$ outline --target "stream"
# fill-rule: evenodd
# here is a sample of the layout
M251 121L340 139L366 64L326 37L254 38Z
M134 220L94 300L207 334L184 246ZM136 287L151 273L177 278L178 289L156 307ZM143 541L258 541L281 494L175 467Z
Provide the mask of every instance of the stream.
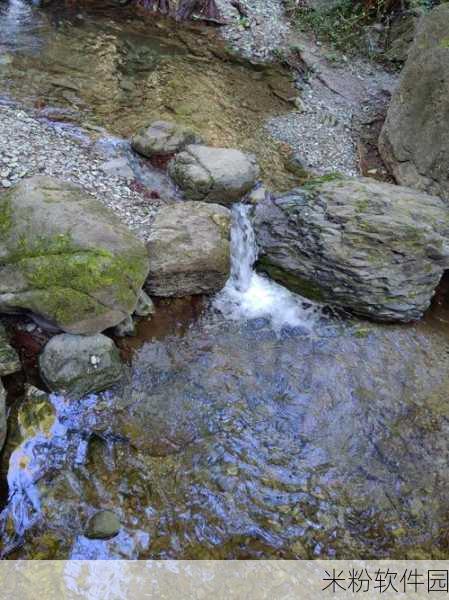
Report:
M449 558L449 402L449 306L440 293L422 322L405 326L378 325L334 314L295 295L253 271L257 253L249 206L238 204L233 209L231 277L223 291L212 299L158 304L152 321L140 321L137 337L129 340L130 360L128 375L119 387L75 401L56 395L37 394L11 403L9 438L3 454L2 470L7 476L8 498L0 516L0 551L2 558L53 559L137 558L142 559ZM181 72L185 75L184 102L195 102L197 89L207 90L207 115L190 112L191 120L199 119L210 137L226 145L257 145L262 116L283 110L267 79L274 76L241 64L222 62L211 38L200 56L192 55L185 42L208 37L188 30L173 31L162 21L144 34L142 19L120 18L122 11L111 11L109 20L80 18L76 13L38 12L30 5L15 0L0 7L0 80L4 94L30 108L40 95L53 107L77 106L80 126L100 125L116 136L125 136L146 117L150 104L156 113L166 105ZM110 540L92 540L82 535L87 519L99 509L112 509L122 522L119 534ZM282 162L275 147L266 142L261 155L274 172ZM260 107L239 118L242 98L232 99L236 88ZM204 51L212 68L204 75ZM150 55L156 56L151 75L147 68ZM88 55L89 47L100 58L94 63ZM215 95L215 89L226 90L232 80L231 92ZM189 86L193 77L200 86Z

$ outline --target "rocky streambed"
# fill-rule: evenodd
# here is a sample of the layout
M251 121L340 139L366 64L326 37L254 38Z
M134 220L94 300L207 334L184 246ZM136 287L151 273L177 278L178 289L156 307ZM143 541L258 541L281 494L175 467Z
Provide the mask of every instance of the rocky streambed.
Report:
M82 12L59 9L41 12L18 0L8 3L0 17L0 76L6 95L0 108L2 148L0 208L0 306L5 327L0 328L0 422L2 497L0 554L4 558L448 558L447 468L449 313L444 273L449 265L449 218L444 200L422 192L364 178L347 178L355 164L343 157L344 173L318 178L291 172L291 152L267 136L266 120L290 108L297 93L287 72L278 67L251 63L238 58L201 28L183 29L161 20L137 19L125 10ZM330 90L330 72L316 74ZM354 319L354 314L390 324ZM269 192L302 184L286 193Z

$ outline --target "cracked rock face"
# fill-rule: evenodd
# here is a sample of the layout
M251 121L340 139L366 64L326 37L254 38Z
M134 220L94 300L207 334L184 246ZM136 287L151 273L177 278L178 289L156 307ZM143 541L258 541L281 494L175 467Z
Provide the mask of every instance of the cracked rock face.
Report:
M81 397L93 392L98 392L107 389L120 380L123 374L123 369L118 351L111 339L101 334L90 336L80 336L68 334L61 334L54 337L47 343L39 357L39 366L41 375L51 391L75 397Z
M41 324L71 333L94 334L116 325L135 310L138 297L148 271L148 255L145 247L108 209L77 186L48 177L37 176L24 180L0 196L0 312L28 312Z
M202 145L189 145L170 162L169 169L169 174L181 189L189 200L199 200L227 205L240 200L255 184L259 175L259 168L253 155L247 154L235 149L215 148Z
M438 7L420 21L416 37L408 56L398 88L393 96L379 141L379 147L382 157L398 183L412 187L449 199L449 5L445 4Z
M411 321L420 318L429 305L433 294L445 269L449 268L449 211L441 199L410 189L362 178L335 180L268 199L256 206L254 219L257 241L260 248L259 267L272 277L298 293L310 298L348 309L357 314L381 321Z
M148 246L150 257L150 271L146 284L146 289L151 295L179 297L196 294L213 293L224 287L230 272L230 240L231 212L223 206L199 202L184 202L161 208L152 225Z

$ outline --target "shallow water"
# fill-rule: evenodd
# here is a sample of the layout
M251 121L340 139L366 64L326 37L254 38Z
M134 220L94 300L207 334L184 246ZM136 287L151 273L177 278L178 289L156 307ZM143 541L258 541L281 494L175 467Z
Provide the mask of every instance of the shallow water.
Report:
M0 517L0 553L9 558L406 558L449 558L449 469L449 405L447 395L449 372L449 310L443 293L422 323L408 326L380 326L332 317L252 272L256 251L245 207L236 207L233 235L233 273L225 291L214 300L191 299L159 302L153 321L140 321L138 337L122 342L122 349L130 361L129 376L122 386L104 394L75 401L56 396L16 400L11 409L10 434L2 464L8 474L9 500ZM154 103L158 110L167 102L158 81L178 81L180 73L173 64L182 65L186 98L194 89L209 89L211 106L218 112L224 99L232 107L211 124L201 117L204 127L226 139L238 139L240 120L230 125L237 104L223 82L214 101L213 79L197 70L205 55L193 56L165 22L149 36L144 23L79 19L76 15L40 15L18 0L2 7L0 30L2 82L16 99L33 104L41 98L53 106L71 104L80 109L81 122L99 123L124 136ZM86 521L98 508L115 510L123 524L118 536L109 541L89 540L82 534ZM246 80L252 74L262 97L267 83L247 67L212 62L207 58L213 76L231 71ZM46 79L50 68L66 77L70 61L70 86ZM129 79L140 93L135 95L120 84ZM155 89L153 97L142 92ZM92 54L101 58L93 65Z
M64 114L54 109L70 110L68 115L95 134L95 128L106 128L108 132L123 137L128 137L151 120L163 118L175 119L198 130L207 142L217 146L235 146L256 152L262 167L265 180L281 187L289 184L291 177L284 168L285 149L270 138L264 130L264 122L268 117L293 109L288 99L297 96L288 74L279 67L257 67L234 58L216 36L213 28L177 26L171 21L146 14L136 15L136 8L113 9L61 8L56 2L51 9L40 11L24 0L12 0L0 3L0 84L2 93L40 110L42 114L62 118Z
M424 322L414 326L381 326L338 319L312 307L283 289L277 303L264 304L264 317L254 318L246 302L235 302L239 292L244 297L254 277L250 262L257 257L244 206L234 208L233 276L218 301L159 303L153 323L141 321L140 334L127 346L131 357L129 379L114 391L76 401L52 395L17 402L10 420L12 434L7 445L9 501L0 518L2 537L0 548L4 556L28 558L383 558L448 558L449 429L447 305L437 303ZM84 524L95 510L111 508L119 515L123 527L112 541L90 540L83 535ZM282 321L285 299L297 309L293 319ZM271 282L260 277L259 285L270 290ZM244 264L241 270L235 262L239 255Z

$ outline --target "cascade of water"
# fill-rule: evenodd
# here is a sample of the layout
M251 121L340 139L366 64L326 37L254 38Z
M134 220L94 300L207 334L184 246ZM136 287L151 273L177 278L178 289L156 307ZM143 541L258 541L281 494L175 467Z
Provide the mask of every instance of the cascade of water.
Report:
M278 331L285 327L300 327L311 331L319 310L317 306L297 295L290 292L282 286L275 283L268 278L255 272L254 267L258 254L257 244L250 217L252 206L237 203L233 208L233 221L231 233L231 275L225 287L214 301L214 306L228 318L236 320L246 320L260 318L269 319L274 329Z

